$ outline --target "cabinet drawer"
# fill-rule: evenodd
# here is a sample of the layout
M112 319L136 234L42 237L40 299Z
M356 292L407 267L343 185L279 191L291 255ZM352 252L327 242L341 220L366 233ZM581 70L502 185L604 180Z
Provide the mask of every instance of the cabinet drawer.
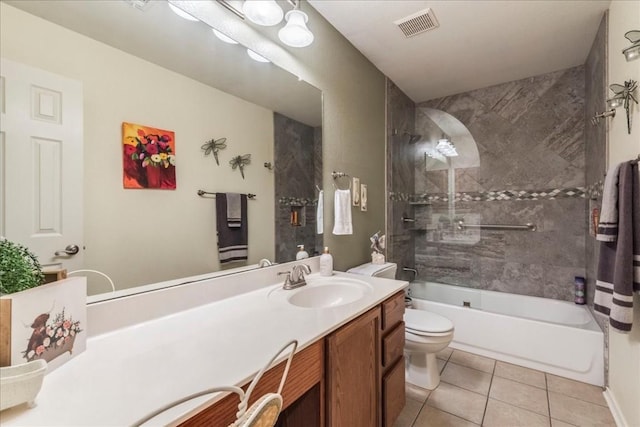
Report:
M403 355L403 352L405 340L405 331L404 322L401 322L399 325L384 337L382 348L382 363L385 368L391 366L399 357Z
M397 418L404 407L406 402L405 389L405 360L403 356L388 373L382 378L383 402L383 427L392 427Z
M402 321L405 309L404 298L404 292L399 292L387 300L382 305L382 329L385 330L393 328L397 324Z

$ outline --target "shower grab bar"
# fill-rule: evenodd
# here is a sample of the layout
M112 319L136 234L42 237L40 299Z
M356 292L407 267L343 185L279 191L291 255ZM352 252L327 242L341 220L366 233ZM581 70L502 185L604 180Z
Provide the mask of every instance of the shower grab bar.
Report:
M407 217L402 216L404 217L402 217L402 222L409 223L414 223L415 221L415 219Z
M468 228L486 229L505 230L514 230L533 231L537 231L537 226L532 223L527 223L524 225L516 225L494 224L465 224L464 221L457 221L458 229L462 230Z

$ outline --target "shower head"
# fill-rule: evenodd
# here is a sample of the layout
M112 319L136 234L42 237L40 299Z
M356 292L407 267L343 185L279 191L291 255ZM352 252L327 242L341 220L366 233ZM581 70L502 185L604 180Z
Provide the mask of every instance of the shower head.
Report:
M418 134L412 134L408 132L405 131L404 134L409 136L409 139L408 143L411 144L415 143L416 142L421 139L422 135Z

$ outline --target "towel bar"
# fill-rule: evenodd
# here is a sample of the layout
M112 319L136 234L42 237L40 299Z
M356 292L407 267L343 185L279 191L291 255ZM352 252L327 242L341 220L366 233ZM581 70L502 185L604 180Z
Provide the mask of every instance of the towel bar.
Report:
M200 196L202 197L206 195L210 195L215 197L215 194L217 193L211 192L207 192L202 190L198 190L197 192L198 196ZM246 194L246 195L248 199L255 200L256 196L255 194L250 193Z
M464 221L457 221L458 229L462 230L468 228L488 229L503 230L514 230L533 231L537 231L537 226L532 223L528 223L524 225L514 225L492 224L465 224Z

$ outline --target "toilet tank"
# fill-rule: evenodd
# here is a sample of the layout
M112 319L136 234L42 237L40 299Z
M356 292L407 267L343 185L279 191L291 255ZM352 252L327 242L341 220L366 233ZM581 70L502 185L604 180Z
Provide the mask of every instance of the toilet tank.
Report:
M367 263L352 268L346 271L349 273L362 275L374 277L378 277L391 279L395 279L397 270L397 263L389 263L379 264Z

